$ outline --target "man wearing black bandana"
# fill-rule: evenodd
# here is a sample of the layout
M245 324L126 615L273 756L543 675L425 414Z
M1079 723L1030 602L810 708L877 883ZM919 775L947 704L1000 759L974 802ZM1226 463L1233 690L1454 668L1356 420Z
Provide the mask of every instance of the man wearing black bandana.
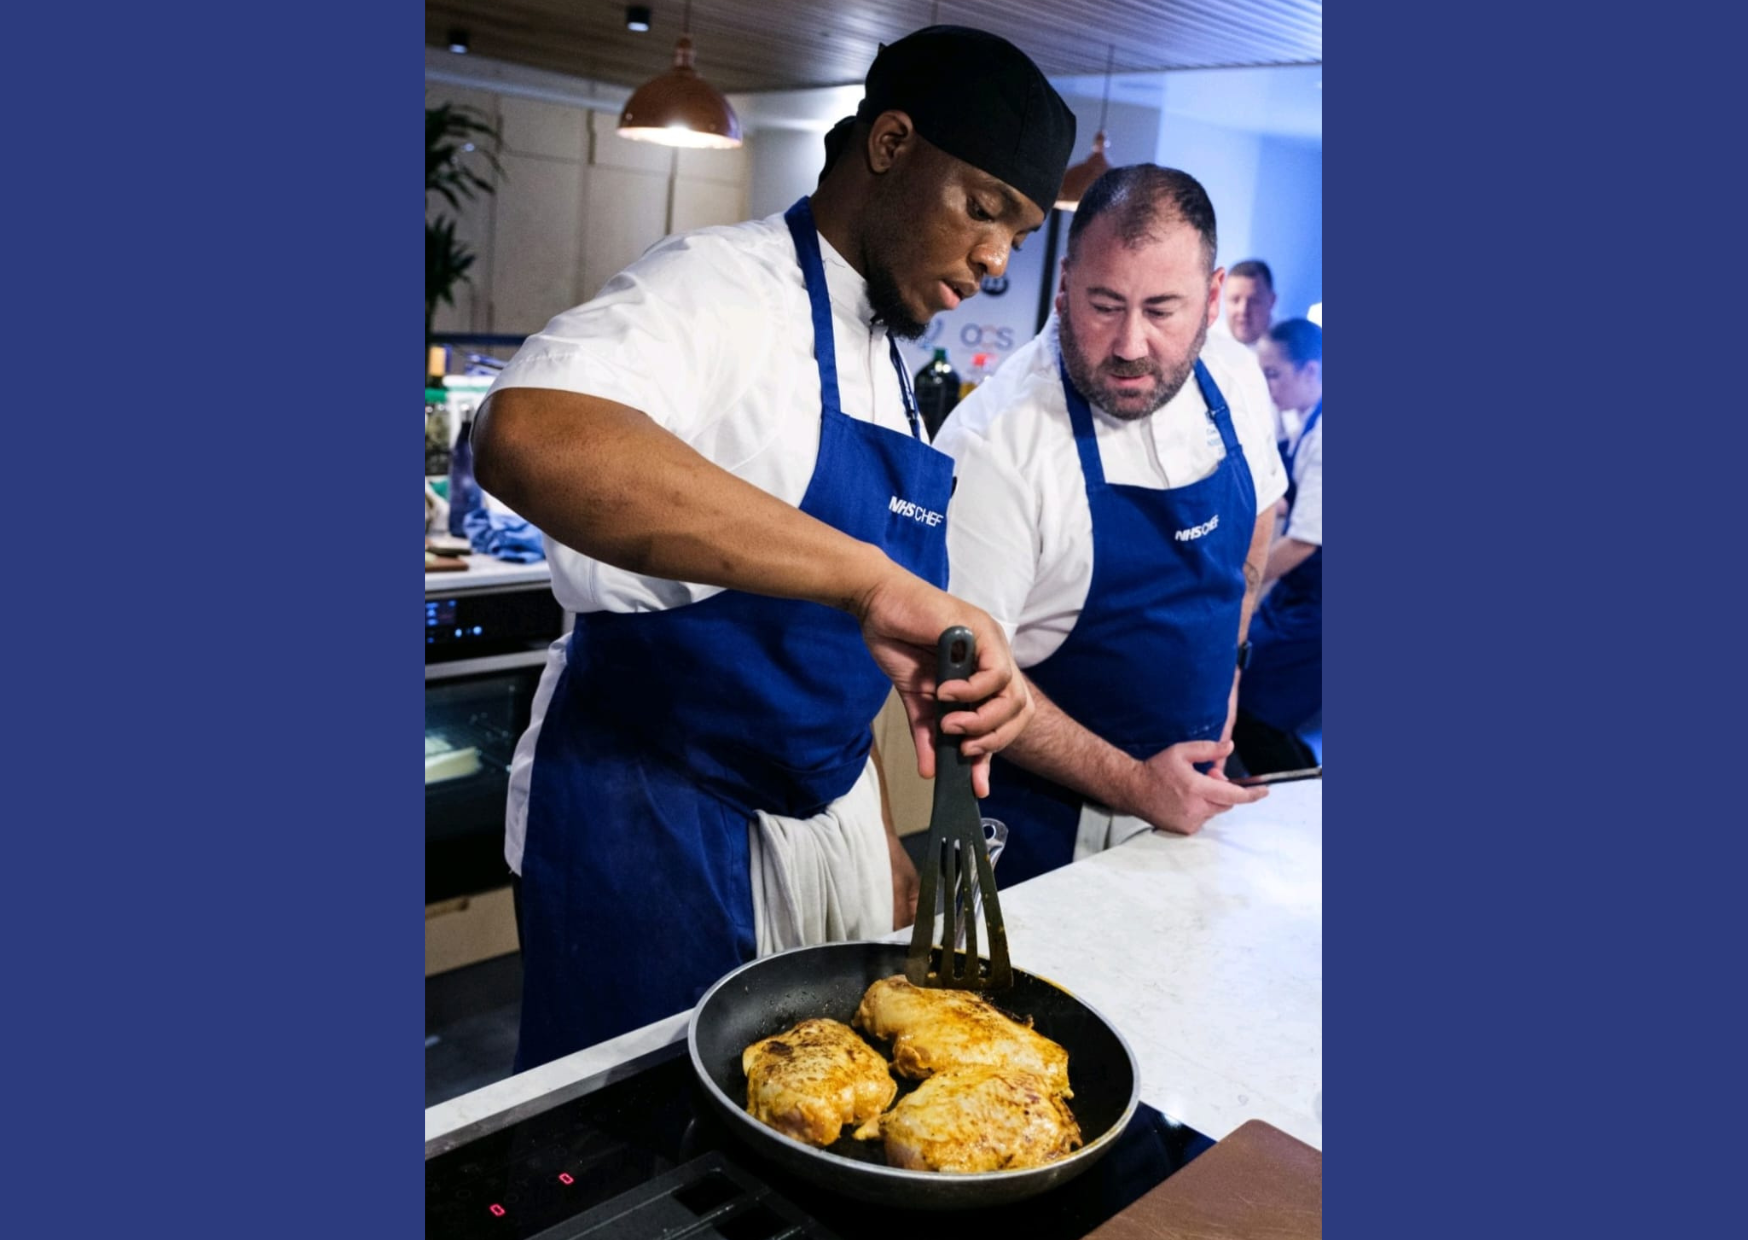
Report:
M554 648L511 772L505 857L519 878L525 993L518 1071L690 1007L714 980L754 955L822 941L875 937L911 920L916 874L882 820L869 725L894 685L908 707L922 776L933 775L931 732L936 699L960 705L942 725L962 738L979 795L988 793L989 758L1023 729L1033 709L999 624L944 591L951 461L924 442L896 344L1006 270L1011 252L1045 220L1074 143L1074 118L1034 64L1006 39L961 27L930 27L880 49L859 112L832 132L818 189L778 217L669 237L526 343L496 384L473 429L479 481L545 532L556 598L578 618L572 638ZM946 627L963 624L977 636L976 674L936 690L935 642Z

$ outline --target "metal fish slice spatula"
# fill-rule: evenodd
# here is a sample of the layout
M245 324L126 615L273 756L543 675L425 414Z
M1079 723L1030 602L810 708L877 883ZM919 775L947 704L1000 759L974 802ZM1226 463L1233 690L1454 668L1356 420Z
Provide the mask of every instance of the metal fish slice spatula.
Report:
M929 836L919 874L918 910L906 959L906 976L914 985L974 990L1000 990L1012 987L1013 979L1002 915L980 813L972 784L972 761L963 756L959 737L942 735L938 720L948 712L964 708L959 703L937 705L935 748L936 772ZM966 627L956 626L943 632L938 644L938 684L970 677L976 665L975 635ZM977 918L980 904L989 941L989 959L979 957ZM944 894L941 948L937 950L933 942L938 893ZM965 939L964 952L954 950L962 927Z

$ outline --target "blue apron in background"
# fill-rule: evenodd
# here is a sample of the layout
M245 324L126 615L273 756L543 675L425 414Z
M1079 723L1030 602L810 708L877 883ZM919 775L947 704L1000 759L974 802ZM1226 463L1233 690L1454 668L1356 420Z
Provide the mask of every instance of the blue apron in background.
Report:
M516 1072L692 1007L711 983L756 954L747 829L757 811L805 819L848 792L866 767L873 721L891 690L850 615L823 605L725 590L697 603L658 612L580 614L535 749L522 873L524 989ZM952 486L952 459L921 441L913 399L895 342L891 347L913 428L911 437L850 417L840 407L830 304L811 207L805 197L786 213L809 295L822 403L818 459L799 510L886 552L895 562L938 586L946 582L945 520L930 525L915 514L945 513Z
M1277 582L1264 598L1253 619L1249 637L1252 643L1252 658L1240 681L1240 709L1281 732L1294 733L1314 718L1321 708L1321 580L1322 546ZM1289 451L1282 453L1288 476L1289 517L1298 493L1293 470L1299 450L1321 420L1322 402L1317 403Z
M1062 368L1061 377L1092 516L1093 572L1085 605L1061 647L1025 673L1074 721L1139 760L1179 742L1219 738L1224 727L1235 668L1238 629L1245 587L1243 567L1256 523L1254 483L1224 398L1205 366L1198 359L1194 374L1226 454L1209 478L1165 490L1105 482L1091 408ZM991 792L981 812L1008 824L1011 833L996 874L1005 887L1072 861L1084 797L998 756L992 761Z

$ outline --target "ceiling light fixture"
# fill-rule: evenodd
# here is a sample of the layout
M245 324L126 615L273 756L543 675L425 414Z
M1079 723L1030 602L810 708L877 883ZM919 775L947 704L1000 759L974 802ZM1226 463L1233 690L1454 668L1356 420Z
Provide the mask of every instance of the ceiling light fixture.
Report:
M725 149L739 148L742 144L740 120L723 94L703 79L693 67L693 46L689 31L690 0L687 0L682 34L676 44L672 68L637 89L623 108L616 130L621 137L679 147Z
M640 33L649 31L651 27L651 7L640 5L627 6L626 13L626 25L629 30Z
M1055 206L1059 209L1071 211L1076 209L1082 197L1111 166L1106 158L1106 123L1111 81L1112 65L1114 61L1114 45L1109 45L1104 94L1098 130L1095 135L1093 153L1084 161L1067 169Z
M451 52L458 54L466 54L469 50L469 38L468 33L465 29L453 28L448 32L448 45Z

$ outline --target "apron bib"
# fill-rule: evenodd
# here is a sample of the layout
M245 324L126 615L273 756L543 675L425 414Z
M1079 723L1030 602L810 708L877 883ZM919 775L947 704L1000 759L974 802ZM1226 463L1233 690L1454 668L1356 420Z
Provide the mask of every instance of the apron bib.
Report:
M1198 359L1194 373L1226 455L1209 478L1166 490L1106 483L1090 407L1061 367L1061 377L1092 516L1093 572L1085 605L1061 648L1026 673L1070 718L1135 758L1146 758L1176 743L1218 738L1224 726L1235 667L1238 628L1245 584L1242 569L1257 519L1254 484L1224 398L1207 368ZM998 875L1006 887L1072 861L1084 797L997 756L992 762L992 796L983 802L983 814L1005 821L1012 829Z
M517 1072L693 1006L710 983L755 955L747 825L757 810L806 819L849 791L867 764L873 721L891 689L849 615L823 605L725 590L700 602L659 612L579 614L535 750L522 872L524 985ZM841 412L829 297L810 203L805 197L785 214L809 295L822 402L818 459L799 510L886 552L897 564L942 587L947 569L944 521L929 525L916 514L945 513L952 486L952 459L925 444L896 342L889 342L913 428L910 438Z
M1321 580L1322 546L1278 582L1265 597L1254 617L1250 636L1253 647L1252 660L1240 683L1240 708L1280 731L1294 733L1321 710ZM1282 453L1288 476L1289 513L1298 493L1293 471L1299 449L1321 420L1322 402L1317 403L1290 451Z

